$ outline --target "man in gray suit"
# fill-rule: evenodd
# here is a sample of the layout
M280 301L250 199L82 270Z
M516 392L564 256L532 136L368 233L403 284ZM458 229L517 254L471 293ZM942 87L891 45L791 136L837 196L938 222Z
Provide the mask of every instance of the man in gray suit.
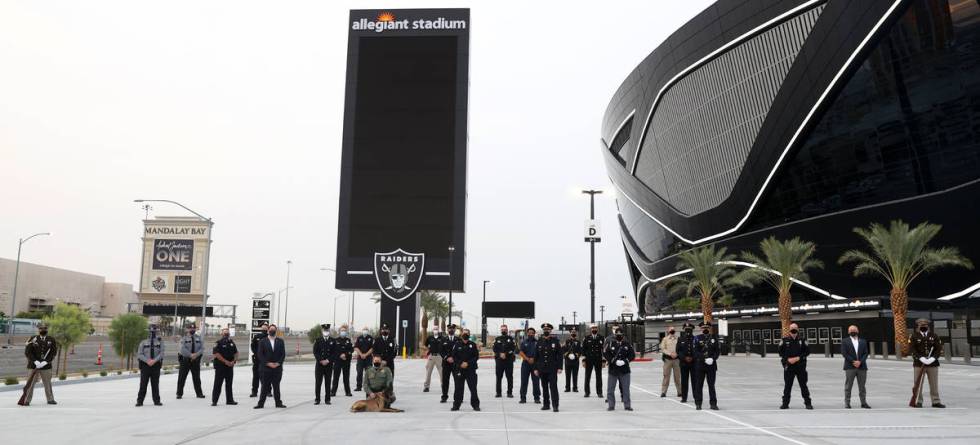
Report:
M845 408L851 409L850 400L852 387L856 377L859 389L859 396L862 408L868 409L872 408L867 404L866 395L866 388L867 360L869 356L869 346L867 340L859 337L859 331L856 325L852 325L848 327L848 338L843 339L841 343L841 353L844 358L845 384L844 392Z

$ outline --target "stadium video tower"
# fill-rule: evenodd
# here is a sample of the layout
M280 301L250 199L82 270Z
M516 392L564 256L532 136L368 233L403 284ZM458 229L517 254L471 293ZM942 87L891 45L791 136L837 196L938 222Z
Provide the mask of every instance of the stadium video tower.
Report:
M405 10L354 10L350 12L338 234L336 289L381 292L381 322L390 326L400 345L405 345L410 353L414 352L419 325L418 290L464 290L466 167L469 37L469 9L409 9Z

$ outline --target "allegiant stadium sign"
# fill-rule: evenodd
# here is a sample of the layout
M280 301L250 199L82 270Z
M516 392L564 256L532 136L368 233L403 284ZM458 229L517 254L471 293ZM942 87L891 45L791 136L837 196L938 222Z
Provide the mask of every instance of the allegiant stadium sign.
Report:
M444 17L440 17L433 19L417 19L413 20L405 19L399 20L391 13L386 12L378 15L375 20L370 20L366 18L362 18L352 21L351 29L355 31L372 31L379 33L390 30L460 30L468 28L466 20L456 19L448 19Z

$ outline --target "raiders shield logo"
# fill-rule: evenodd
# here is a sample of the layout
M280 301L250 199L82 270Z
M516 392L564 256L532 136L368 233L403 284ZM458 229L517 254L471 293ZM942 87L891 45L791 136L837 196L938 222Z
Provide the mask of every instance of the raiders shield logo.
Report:
M374 273L380 290L387 296L395 301L402 301L414 293L417 289L423 275L425 254L421 253L410 253L400 249L385 253L374 253Z

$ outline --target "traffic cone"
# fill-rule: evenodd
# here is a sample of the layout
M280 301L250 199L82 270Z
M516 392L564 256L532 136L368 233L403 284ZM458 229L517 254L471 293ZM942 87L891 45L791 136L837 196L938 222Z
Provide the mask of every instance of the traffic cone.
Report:
M97 362L94 364L98 366L103 366L102 360L103 354L103 345L100 343L97 355Z

